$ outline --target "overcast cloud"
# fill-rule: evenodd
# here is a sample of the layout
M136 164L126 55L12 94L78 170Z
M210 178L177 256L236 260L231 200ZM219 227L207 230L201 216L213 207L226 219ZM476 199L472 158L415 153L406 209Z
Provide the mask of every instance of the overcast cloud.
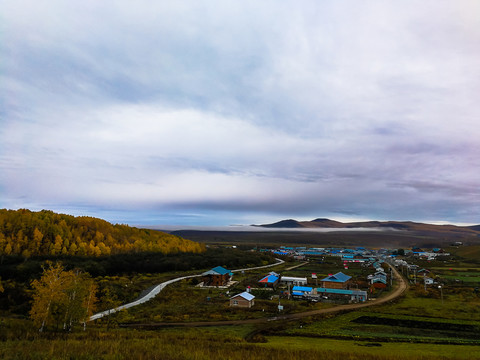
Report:
M308 219L314 218L437 221L456 223L480 223L480 3L476 1L260 1L29 1L0 1L0 122L0 208L48 209L78 215L99 216L115 223L217 225L236 223L259 223L287 218Z

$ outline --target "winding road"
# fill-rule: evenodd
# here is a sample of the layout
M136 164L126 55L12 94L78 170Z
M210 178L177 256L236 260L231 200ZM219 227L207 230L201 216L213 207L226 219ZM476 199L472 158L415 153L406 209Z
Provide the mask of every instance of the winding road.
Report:
M382 304L393 300L401 296L408 289L408 284L395 267L389 265L393 272L396 286L391 293L384 297L366 302L345 305L341 305L330 308L315 310L304 312L282 315L276 317L239 320L212 321L190 322L165 322L142 324L124 324L123 327L128 327L147 328L181 326L186 327L209 326L232 325L248 324L265 323L270 321L287 320L297 319L321 314L332 313L344 311L348 311ZM159 285L164 285L162 289L167 285L173 282L178 281L184 278L199 276L201 275L194 275L168 281ZM281 264L279 262L275 264L261 267L234 270L235 272L244 271L273 266ZM115 309L120 311L120 308Z
M140 305L152 299L161 292L164 288L170 284L186 279L203 276L202 274L193 275L185 276L169 280L160 284L156 286L148 293L144 296L132 302L119 306L118 307L100 312L93 315L89 318L89 321L97 320L98 319L112 314L118 311ZM277 263L262 266L247 268L231 270L232 272L236 272L247 271L266 268L276 266L285 262L277 258Z

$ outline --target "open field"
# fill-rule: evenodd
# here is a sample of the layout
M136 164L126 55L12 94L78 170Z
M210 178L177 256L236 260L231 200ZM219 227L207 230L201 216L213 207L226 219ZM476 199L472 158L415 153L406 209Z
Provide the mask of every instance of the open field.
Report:
M445 247L456 241L461 241L465 244L480 246L480 236L466 236L453 233L437 233L433 231L386 231L330 232L326 233L316 232L283 231L267 232L249 232L181 230L173 232L173 234L198 242L212 244L222 244L254 246L262 247L266 246L277 247L282 245L289 246L332 247L349 247L362 246L368 248L409 248L413 246L426 247Z
M352 356L360 358L369 359L378 357L388 359L477 359L480 355L480 350L479 346L460 345L422 344L394 342L383 343L361 340L351 340L319 339L304 337L268 336L267 338L268 342L259 346L272 349L296 349L305 351L314 350L324 352L339 352L344 351L349 353L345 355L348 360Z

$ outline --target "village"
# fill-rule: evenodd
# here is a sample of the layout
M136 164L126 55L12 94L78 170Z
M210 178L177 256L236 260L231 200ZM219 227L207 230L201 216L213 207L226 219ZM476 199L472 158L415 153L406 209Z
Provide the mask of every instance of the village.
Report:
M281 299L285 299L318 303L341 304L365 302L391 290L393 283L392 271L390 266L394 266L414 283L421 282L426 286L432 286L436 282L430 276L430 271L412 263L419 259L430 260L443 256L449 256L441 249L434 249L428 252L417 248L409 250L390 250L384 249L374 250L358 247L354 249L344 248L323 248L289 247L282 246L275 249L261 249L256 251L270 252L274 255L291 261L296 264L281 271L272 271L254 276L245 276L237 275L220 265L202 274L202 280L196 287L207 289L209 288L226 289L225 295L229 298L229 307L248 308L255 306L256 296L278 302L278 310L282 311Z

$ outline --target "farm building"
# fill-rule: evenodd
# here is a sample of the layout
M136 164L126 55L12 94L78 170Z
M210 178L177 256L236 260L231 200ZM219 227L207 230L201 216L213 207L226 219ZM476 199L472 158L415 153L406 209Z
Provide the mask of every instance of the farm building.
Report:
M286 285L301 286L307 285L307 278L303 278L293 277L282 276L280 280L280 282L286 284Z
M259 284L262 286L266 287L270 287L275 288L277 285L280 279L280 275L274 272L270 272L269 275L266 276L259 280Z
M230 298L230 306L233 307L238 307L251 308L254 304L254 298L256 297L248 292L244 292L239 294L238 294Z
M294 286L292 289L292 294L294 298L297 297L302 297L306 295L311 295L314 293L314 289L312 287L298 286Z
M321 280L323 288L342 289L347 289L349 285L352 277L340 272L337 273L333 275L330 275Z
M220 266L216 267L202 274L203 286L223 286L227 285L230 280L233 273L229 270L226 269Z
M362 290L349 290L343 289L321 288L317 288L316 291L318 295L325 297L331 300L346 300L350 302L363 302L367 300L367 292Z

